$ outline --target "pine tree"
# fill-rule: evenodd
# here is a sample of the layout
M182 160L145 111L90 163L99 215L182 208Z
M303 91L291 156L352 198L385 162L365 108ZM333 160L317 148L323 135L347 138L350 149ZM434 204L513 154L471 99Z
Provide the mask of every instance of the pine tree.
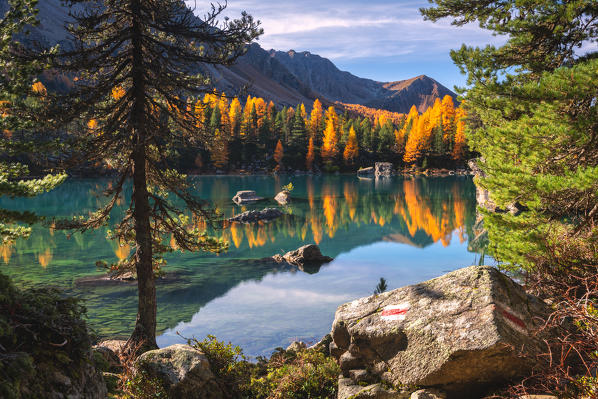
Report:
M308 137L305 125L305 121L302 115L300 104L297 108L299 111L295 113L291 129L288 146L289 151L288 152L287 157L292 166L297 167L302 167L306 156Z
M465 124L465 111L461 108L457 108L455 115L455 127L454 146L452 154L453 159L457 161L462 161L465 156L466 147Z
M91 161L113 158L118 177L107 193L111 198L107 206L94 213L89 219L57 222L57 228L94 229L105 223L128 178L132 178L133 191L125 217L117 223L111 235L114 239L132 244L133 254L123 266L131 266L136 270L139 296L136 326L127 344L128 349L156 347L156 291L154 267L162 262L161 253L173 250L163 244L164 236L173 236L177 249L193 251L199 250L220 251L224 246L222 242L207 237L197 230L188 228L189 214L196 219L213 218L213 212L205 208L204 202L194 196L186 176L180 174L170 168L165 154L176 143L190 144L205 141L206 137L199 129L195 112L190 112L190 101L207 89L204 77L196 75L198 63L229 64L246 51L246 45L261 33L252 17L244 13L240 19L216 22L225 6L213 7L200 21L183 2L166 0L142 1L70 0L69 5L85 4L85 11L71 10L73 22L68 28L75 41L74 50L65 52L56 57L54 68L64 74L77 73L81 77L70 92L64 95L57 94L50 103L48 119L57 121L57 127L79 120L98 120L100 135L80 134L76 148L79 158ZM116 87L122 87L127 93L118 100L111 99L110 93ZM181 210L168 199L173 195L179 197L186 206Z
M44 126L35 117L47 94L45 86L36 79L44 67L44 63L35 60L31 61L23 56L28 52L16 39L16 35L22 32L27 25L32 26L37 24L36 0L12 0L5 15L0 19L0 90L0 153L5 157L14 157L27 152L39 154L44 151L45 146L31 133ZM44 178L22 180L29 175L28 166L18 163L1 161L0 166L0 197L31 197L53 189L67 178L64 174L48 175ZM28 237L31 229L22 224L29 225L40 220L37 216L30 212L11 211L0 209L0 244L8 244L19 238ZM15 140L13 133L18 131L20 140Z

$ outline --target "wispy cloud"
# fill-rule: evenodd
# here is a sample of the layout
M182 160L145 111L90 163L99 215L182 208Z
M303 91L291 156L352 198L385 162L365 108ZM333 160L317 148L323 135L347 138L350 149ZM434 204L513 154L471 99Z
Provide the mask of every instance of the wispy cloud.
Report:
M474 25L459 27L451 26L448 20L435 23L424 20L419 11L419 7L426 7L430 4L425 0L314 0L279 0L275 1L255 0L229 0L225 15L235 19L242 11L246 11L261 21L265 32L258 42L266 49L308 51L329 58L336 63L351 65L360 62L371 64L373 68L380 62L400 64L427 63L441 63L452 66L448 53L451 49L460 47L462 43L477 46L503 41Z

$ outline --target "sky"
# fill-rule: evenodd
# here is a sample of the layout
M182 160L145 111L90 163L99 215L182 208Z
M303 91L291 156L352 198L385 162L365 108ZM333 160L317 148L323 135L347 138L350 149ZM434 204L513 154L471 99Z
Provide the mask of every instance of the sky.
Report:
M430 76L451 89L454 85L463 86L465 78L451 60L449 53L451 49L459 48L463 43L476 46L501 42L505 39L498 38L474 25L463 27L452 26L448 20L436 22L425 21L419 12L419 8L429 6L426 0L228 0L228 6L223 15L233 18L238 17L242 11L246 11L261 22L265 32L257 42L265 49L307 51L328 58L339 68L359 76L380 81L394 81L406 79L423 74ZM197 14L201 16L204 2L198 2ZM191 6L194 1L187 1Z

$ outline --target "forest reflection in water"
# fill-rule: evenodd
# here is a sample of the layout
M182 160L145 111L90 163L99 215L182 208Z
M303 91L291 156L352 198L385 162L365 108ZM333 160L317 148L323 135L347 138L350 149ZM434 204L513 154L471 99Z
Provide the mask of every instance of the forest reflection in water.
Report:
M467 247L468 238L474 236L473 227L476 212L475 189L471 179L466 177L366 180L342 176L204 176L194 178L199 195L220 211L225 219L247 210L278 206L272 199L284 184L293 182L292 203L282 209L287 215L270 223L245 224L222 222L214 230L203 220L193 220L195 226L230 243L229 251L219 255L204 253L169 254L166 270L178 278L160 283L158 290L159 327L162 331L191 320L193 316L217 298L230 296L231 289L255 281L254 290L260 291L260 281L269 278L292 278L297 285L301 279L296 269L255 261L309 243L318 243L324 254L337 258L328 269L343 268L343 278L355 277L356 281L376 281L382 275L375 265L362 260L357 276L348 276L351 260L339 255L350 253L358 258L360 248L383 242L395 243L380 262L391 265L409 248L419 249L409 265L411 275L417 276L420 269L425 278L423 259L437 259L438 269L456 268L474 260ZM51 284L64 287L86 300L91 324L102 335L126 335L135 321L136 293L134 285L78 286L78 279L102 273L95 266L97 259L111 262L128 257L133 249L128 245L120 245L106 238L107 228L94 232L70 234L41 226L35 226L31 237L12 245L0 245L0 263L18 282L30 284ZM52 192L36 198L16 201L1 200L0 206L18 210L32 210L44 215L72 216L91 213L103 200L98 194L109 184L108 180L73 180ZM321 274L322 290L330 291L335 283L344 290L335 297L354 298L365 293L361 282L346 286L338 283L339 277L315 269L308 272ZM233 204L231 200L236 191L251 189L268 200L244 207ZM256 346L256 353L281 338L276 331L260 345ZM127 202L122 200L112 216L116 219ZM332 302L321 322L341 303ZM446 260L450 253L454 261Z

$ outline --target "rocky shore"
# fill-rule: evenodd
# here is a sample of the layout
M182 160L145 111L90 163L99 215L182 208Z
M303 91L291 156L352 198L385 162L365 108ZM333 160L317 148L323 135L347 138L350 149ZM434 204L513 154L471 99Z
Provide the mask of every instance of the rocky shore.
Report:
M543 317L550 311L549 306L541 300L526 293L522 287L495 268L486 266L472 266L454 271L429 281L358 299L342 305L337 309L330 333L319 343L309 348L303 342L295 342L278 356L296 357L298 353L317 352L323 359L332 358L338 367L337 399L355 399L480 398L499 390L507 384L529 374L534 367L536 355L542 351L542 341L549 332L536 333ZM179 344L144 353L134 362L133 373L160 381L169 397L227 399L229 389L210 363L214 355L202 352L202 347ZM118 359L119 341L106 341L93 348L97 356L105 360L104 378L110 380L119 369ZM301 265L311 262L327 262L332 259L322 255L317 247L312 245L274 257L278 261Z

